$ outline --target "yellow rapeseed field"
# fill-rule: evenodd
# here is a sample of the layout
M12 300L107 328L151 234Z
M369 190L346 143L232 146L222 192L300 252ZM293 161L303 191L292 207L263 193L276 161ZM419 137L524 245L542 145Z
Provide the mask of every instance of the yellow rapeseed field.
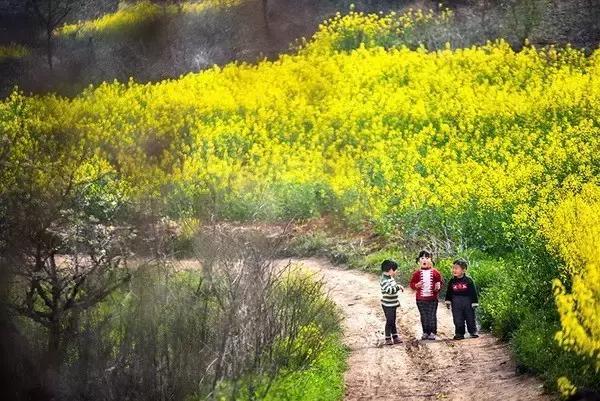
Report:
M424 12L405 20L351 13L348 17L335 16L296 54L252 65L237 63L152 84L113 82L90 88L71 100L54 96L28 97L16 92L0 104L0 129L17 144L6 165L15 166L38 151L32 144L67 131L94 151L78 168L80 178L111 171L128 183L130 194L167 194L183 214L215 207L220 218L240 219L308 218L328 213L354 226L369 222L381 233L427 233L445 236L465 247L500 248L540 241L565 262L564 278L555 282L557 304L563 326L556 339L567 348L599 360L600 348L599 278L600 174L600 50L586 57L580 50L527 47L517 53L504 41L468 48L431 51L381 41L391 27L405 33L418 21L442 21ZM361 26L360 44L351 49L356 26ZM16 176L14 171L2 177L5 188ZM94 30L107 22L97 21Z

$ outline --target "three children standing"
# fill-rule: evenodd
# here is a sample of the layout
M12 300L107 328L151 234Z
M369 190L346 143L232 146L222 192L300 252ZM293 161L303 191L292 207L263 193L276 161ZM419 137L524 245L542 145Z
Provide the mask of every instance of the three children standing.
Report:
M437 333L437 320L438 298L443 282L443 278L439 271L433 267L433 256L430 252L422 250L415 260L419 268L413 273L409 285L415 292L417 306L419 311L423 334L421 340L435 340ZM455 327L455 340L464 339L465 331L465 323L472 338L478 337L475 319L475 309L478 305L477 291L473 280L465 274L467 267L467 262L461 259L453 261L452 272L453 276L448 283L445 300L446 306L452 309L453 319ZM381 264L382 274L380 281L382 296L381 303L386 317L385 334L385 345L401 343L396 326L396 312L399 305L398 293L405 289L394 280L398 266L397 262L386 260Z

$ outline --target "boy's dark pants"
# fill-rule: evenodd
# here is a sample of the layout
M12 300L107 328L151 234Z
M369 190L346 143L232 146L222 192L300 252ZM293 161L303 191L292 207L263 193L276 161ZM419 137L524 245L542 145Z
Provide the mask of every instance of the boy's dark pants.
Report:
M476 334L477 330L475 320L475 313L473 308L471 305L471 298L467 296L455 296L452 299L452 303L451 303L453 319L455 327L455 334L459 336L465 336L465 321L469 334Z
M382 306L386 318L385 331L385 338L391 338L392 336L397 337L396 318L396 314L397 308L396 306L392 307Z
M438 299L434 300L426 301L421 300L417 300L417 306L420 313L422 328L424 334L437 334L437 317Z

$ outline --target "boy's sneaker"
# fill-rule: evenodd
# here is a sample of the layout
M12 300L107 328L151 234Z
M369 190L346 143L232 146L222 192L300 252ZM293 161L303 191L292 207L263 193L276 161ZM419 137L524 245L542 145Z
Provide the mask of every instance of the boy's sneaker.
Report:
M470 334L470 338L477 338L480 336L477 334Z
M393 342L391 338L386 338L384 344L387 345L393 345Z
M464 338L465 337L460 335L456 335L452 338L455 340L463 340Z
M428 337L429 340L436 340L436 335L434 333L430 333Z
M425 340L429 339L429 334L423 333L422 338L421 336L421 340Z
M393 344L401 344L402 342L402 340L397 336L396 335L393 339Z

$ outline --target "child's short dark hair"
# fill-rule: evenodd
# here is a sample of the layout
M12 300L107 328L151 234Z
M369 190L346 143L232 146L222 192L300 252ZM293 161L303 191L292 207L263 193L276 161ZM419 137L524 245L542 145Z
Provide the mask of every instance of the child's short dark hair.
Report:
M468 268L468 262L465 260L461 258L462 259L456 259L453 263L453 265L457 265L461 267L465 270Z
M382 272L388 272L391 270L395 271L396 270L398 269L398 265L395 261L386 259L382 262L381 267Z
M420 258L423 257L428 257L432 259L433 259L433 254L429 251L425 250L421 250L415 260L418 264Z

